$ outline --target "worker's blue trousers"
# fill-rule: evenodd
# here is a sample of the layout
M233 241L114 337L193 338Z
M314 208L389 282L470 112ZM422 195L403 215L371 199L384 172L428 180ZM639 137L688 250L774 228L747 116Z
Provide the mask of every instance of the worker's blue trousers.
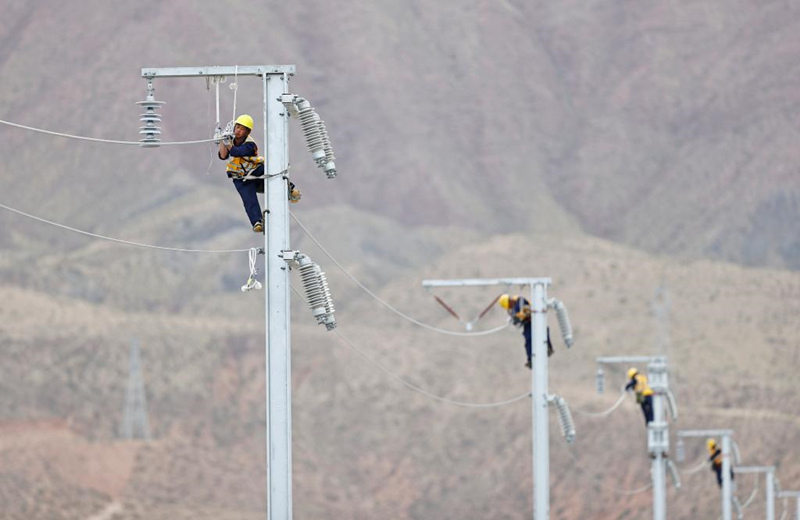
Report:
M239 179L233 179L233 183L237 190L242 200L246 212L251 224L254 225L262 220L262 214L257 193L258 193L259 183L263 186L263 180L251 180L246 182ZM260 191L264 192L262 187Z
M532 331L531 320L524 324L522 334L525 339L525 348L527 356L527 359L530 363L532 355Z

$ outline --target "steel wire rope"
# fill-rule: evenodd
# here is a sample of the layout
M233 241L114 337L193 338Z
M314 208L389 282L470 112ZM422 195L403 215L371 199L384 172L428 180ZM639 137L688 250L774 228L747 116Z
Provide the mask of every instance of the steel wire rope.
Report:
M506 328L510 325L510 320L497 327L483 331L475 332L459 332L443 329L421 322L397 309L374 293L356 278L334 258L320 242L316 239L299 219L290 210L290 215L298 225L306 234L335 265L352 281L365 292L392 312L418 326L436 332L449 335L464 337L473 337L489 335L500 331Z
M619 407L624 401L626 397L626 392L624 388L621 390L621 394L618 399L611 407L606 410L602 412L592 412L583 410L576 408L572 408L572 410L582 415L590 417L604 417L609 415L618 409Z
M60 228L88 236L121 244L168 251L194 253L228 253L249 252L251 248L245 249L217 250L197 249L191 249L163 246L154 245L114 238L82 230L51 221L22 211L0 203L0 208L7 210L32 219Z
M338 328L333 331L344 343L377 368L408 388L429 398L445 403L468 408L491 408L503 406L514 403L531 396L530 392L502 401L487 403L477 403L458 401L439 396L409 382L392 372L359 348L341 333ZM305 302L304 296L293 286L291 286L292 290Z
M10 126L31 131L62 137L80 140L113 144L141 146L144 143L137 141L130 141L103 139L69 134L41 129L7 121L0 119L0 124L4 124ZM198 144L215 141L215 138L185 141L163 142L158 142L158 146Z

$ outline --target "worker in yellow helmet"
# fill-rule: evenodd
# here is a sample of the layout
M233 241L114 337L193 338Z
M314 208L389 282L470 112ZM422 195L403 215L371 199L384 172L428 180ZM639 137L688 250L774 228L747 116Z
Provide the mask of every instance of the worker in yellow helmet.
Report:
M652 402L653 390L648 386L647 378L644 374L640 374L636 368L631 367L627 372L627 376L629 380L625 388L626 391L634 390L637 402L641 406L646 425L653 421L653 406Z
M721 489L722 485L722 453L715 440L710 437L707 441L707 449L709 453L708 461L711 463L711 469L715 472L718 485ZM734 478L734 474L732 465L731 464L730 475L732 481Z
M500 306L508 312L511 322L517 327L522 329L522 334L525 340L525 349L527 356L527 361L525 365L529 370L532 366L532 337L531 314L531 308L527 299L520 295L514 296L508 294L504 294L499 297L498 302ZM553 354L553 350L548 326L547 334L548 357Z
M233 129L233 135L224 136L220 142L218 155L221 160L228 160L227 175L231 179L239 194L254 232L263 233L265 227L257 193L264 193L264 167L265 159L258 154L258 147L256 142L250 135L254 125L254 120L250 115L242 114L236 120ZM293 202L299 201L301 196L293 183L289 182L289 200Z

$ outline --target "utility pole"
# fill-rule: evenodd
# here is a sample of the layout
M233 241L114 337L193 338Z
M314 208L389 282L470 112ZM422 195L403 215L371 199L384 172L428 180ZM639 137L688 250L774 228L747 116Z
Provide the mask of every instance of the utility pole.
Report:
M669 439L668 424L665 419L665 399L669 403L673 420L677 420L677 410L669 388L667 358L663 356L616 356L614 357L598 357L596 361L598 365L598 391L603 387L602 382L603 374L602 365L647 363L647 374L648 382L653 392L653 421L647 425L648 441L648 451L652 459L651 476L653 487L653 520L666 520L667 516L666 495L666 472L669 448Z
M147 412L147 403L141 368L139 343L137 339L132 339L129 356L129 374L126 392L126 402L123 422L121 430L121 436L126 439L132 439L136 438L150 440L150 430Z
M565 308L561 302L553 299L548 299L547 290L551 282L551 278L507 278L497 279L423 280L422 285L427 288L434 287L516 286L530 287L530 300L532 315L532 365L531 376L533 448L533 474L534 520L549 520L549 444L548 407L550 402L564 403L563 399L548 394L548 369L546 312L550 308L556 309L563 338L569 348L573 341L571 327Z
M775 482L774 480L775 466L741 466L734 468L736 474L752 473L764 473L766 476L765 488L766 494L766 520L775 520Z
M142 76L148 80L149 90L152 94L152 81L156 78L179 78L188 77L213 78L241 76L256 76L262 78L263 96L263 128L267 155L265 178L265 286L266 311L267 433L267 462L268 520L288 520L292 518L292 457L290 319L289 268L281 253L289 249L289 222L286 175L280 175L288 169L288 112L282 101L282 96L288 93L289 77L295 74L295 65L231 66L152 68L142 69ZM146 136L151 137L156 133L143 130ZM152 101L152 95L147 95L151 105L158 102ZM151 115L149 121L156 120Z
M800 491L781 491L777 497L785 499L790 498L795 498L796 502L795 519L800 520Z
M733 495L731 477L731 452L733 430L727 429L709 429L705 430L677 430L678 443L681 443L683 438L699 437L706 438L718 437L721 439L722 473L722 520L732 520L732 513ZM738 511L737 515L740 519L743 515Z

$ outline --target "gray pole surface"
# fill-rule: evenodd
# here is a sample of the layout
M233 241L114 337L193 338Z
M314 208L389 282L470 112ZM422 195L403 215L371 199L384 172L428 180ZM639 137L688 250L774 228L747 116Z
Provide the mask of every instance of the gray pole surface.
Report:
M267 392L268 520L288 520L292 518L292 450L291 393L290 313L290 289L287 264L281 257L281 251L289 249L289 229L287 183L284 175L277 175L288 167L287 149L288 119L285 108L280 101L280 96L288 91L288 78L285 73L278 75L265 75L266 154L268 154L265 185L265 255L266 273L265 277L267 366Z
M534 520L549 520L549 451L548 388L547 325L546 321L547 299L546 286L544 282L538 281L531 285L532 298L531 302L532 318L532 355L533 353L531 376L532 380L533 432L534 504Z

